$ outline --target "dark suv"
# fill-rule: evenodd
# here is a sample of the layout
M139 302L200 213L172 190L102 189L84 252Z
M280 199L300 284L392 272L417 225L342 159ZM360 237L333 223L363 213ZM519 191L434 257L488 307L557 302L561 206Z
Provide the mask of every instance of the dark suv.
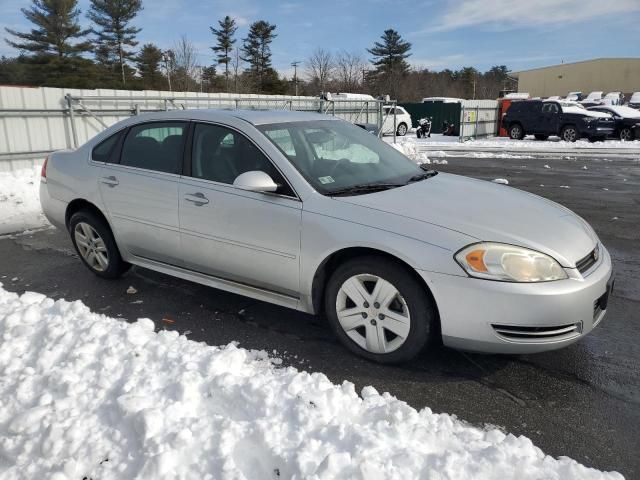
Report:
M563 106L557 101L525 100L523 101L513 102L502 118L502 124L512 139L523 139L526 135L533 134L537 140L545 140L550 136L555 135L566 141L573 142L584 136L592 141L603 140L609 135L613 133L614 123L611 117L597 117L590 112L578 106Z

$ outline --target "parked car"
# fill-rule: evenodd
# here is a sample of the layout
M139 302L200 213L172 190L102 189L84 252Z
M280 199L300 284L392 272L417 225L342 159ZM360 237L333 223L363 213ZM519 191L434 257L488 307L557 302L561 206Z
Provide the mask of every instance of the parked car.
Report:
M488 182L427 170L379 139L346 121L313 113L282 111L179 110L138 115L117 123L77 149L53 153L43 165L40 195L43 211L52 224L68 232L81 261L92 272L103 278L118 278L134 265L309 313L322 313L346 347L371 360L392 364L413 358L432 340L442 339L447 346L484 352L529 353L559 348L579 340L603 320L613 283L611 257L587 222L560 205L523 191Z
M383 109L383 117L384 119L382 128L383 134L393 134L394 130L394 110L395 112L395 126L396 134L400 136L404 136L412 126L412 119L410 114L402 107L396 106L397 107L385 106Z
M590 111L578 106L573 105L569 102L526 100L527 101L514 102L503 116L502 124L512 139L522 139L527 135L534 135L537 140L545 140L551 135L557 136L566 141L573 142L584 136L593 141L605 138L613 133L614 129L613 121L610 115L598 112Z
M602 104L605 105L623 105L624 103L624 96L625 95L620 92L611 92L606 94L602 100Z
M628 106L635 109L640 109L640 92L634 92L631 97L627 105Z
M634 127L640 123L640 111L624 106L599 106L597 107L590 107L589 110L605 113L611 115L614 120L615 128L612 136L624 141L630 141L635 139Z
M599 91L590 92L583 100L579 101L583 106L587 107L601 105L603 102L603 93L605 92Z

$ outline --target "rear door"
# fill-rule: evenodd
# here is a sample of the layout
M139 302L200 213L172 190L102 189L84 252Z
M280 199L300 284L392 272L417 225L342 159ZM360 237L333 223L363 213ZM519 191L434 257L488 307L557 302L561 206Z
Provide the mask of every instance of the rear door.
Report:
M106 164L102 167L99 179L101 195L114 230L118 244L133 255L170 264L181 265L178 211L178 182L182 165L184 145L189 122L179 121L164 121L139 124L129 128L120 147L117 163Z
M299 291L300 230L302 205L281 173L259 148L242 133L228 126L209 123L194 123L191 146L188 156L188 166L179 186L179 200L182 248L185 267L198 272L295 297ZM245 191L232 185L234 181L241 173L257 170L266 172L281 187L275 194Z

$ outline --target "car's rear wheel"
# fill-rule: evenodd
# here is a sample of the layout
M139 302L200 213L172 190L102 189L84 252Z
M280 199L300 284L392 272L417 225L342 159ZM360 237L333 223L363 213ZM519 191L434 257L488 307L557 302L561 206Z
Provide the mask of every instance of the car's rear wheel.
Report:
M340 340L349 350L372 361L389 364L405 362L413 358L424 348L428 341L437 317L433 303L425 288L402 266L390 260L379 257L363 257L346 262L334 272L327 285L325 299L325 310L332 328Z
M574 142L578 140L579 138L579 134L577 128L573 125L568 125L562 128L561 135L562 140L569 142Z
M634 132L630 129L632 128L625 127L620 130L620 132L619 137L621 141L630 141L634 140Z
M402 136L406 135L408 129L406 124L404 123L400 123L397 127L397 132L396 132L398 136Z
M523 127L519 124L514 124L509 127L509 134L510 138L516 140L520 140L524 138L524 132Z
M69 224L69 229L73 244L84 265L95 274L104 278L118 278L130 268L130 264L123 261L110 228L99 216L89 210L82 210L72 215Z
M537 140L544 141L548 139L549 135L543 134L535 134L535 139Z

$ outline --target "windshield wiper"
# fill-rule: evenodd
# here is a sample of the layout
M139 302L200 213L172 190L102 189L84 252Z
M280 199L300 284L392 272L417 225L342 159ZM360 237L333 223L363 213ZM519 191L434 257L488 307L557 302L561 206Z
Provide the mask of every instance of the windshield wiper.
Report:
M422 169L426 172L415 175L410 178L409 179L407 183L410 183L419 181L433 177L438 174L438 172L434 170L429 169L426 165L427 164L421 164L420 167Z
M368 184L359 184L335 190L327 193L330 196L349 195L353 194L366 193L371 193L390 189L399 187L404 186L404 184L386 183L372 183Z

